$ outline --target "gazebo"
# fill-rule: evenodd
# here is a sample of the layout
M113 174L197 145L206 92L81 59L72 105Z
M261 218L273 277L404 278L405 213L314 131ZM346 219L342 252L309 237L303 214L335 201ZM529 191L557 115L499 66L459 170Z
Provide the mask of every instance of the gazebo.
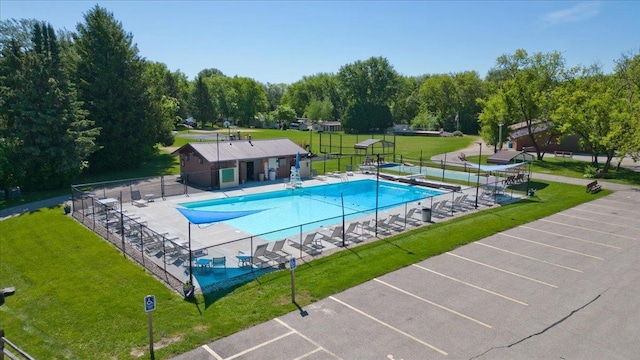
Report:
M395 154L395 144L392 142L380 139L372 139L374 138L365 140L354 145L354 148L358 156L363 156L360 151L364 150L364 157L371 160L370 155L377 154L381 156L381 160L383 161L385 155L391 155Z

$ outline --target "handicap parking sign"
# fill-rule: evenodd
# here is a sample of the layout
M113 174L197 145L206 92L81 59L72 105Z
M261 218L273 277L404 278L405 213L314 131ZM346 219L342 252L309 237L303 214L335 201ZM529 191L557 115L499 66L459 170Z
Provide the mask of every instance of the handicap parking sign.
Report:
M153 295L147 295L145 298L144 302L145 306L145 311L148 312L154 311L156 308L155 296Z
M294 270L296 267L296 258L294 257L293 256L290 260L290 270Z

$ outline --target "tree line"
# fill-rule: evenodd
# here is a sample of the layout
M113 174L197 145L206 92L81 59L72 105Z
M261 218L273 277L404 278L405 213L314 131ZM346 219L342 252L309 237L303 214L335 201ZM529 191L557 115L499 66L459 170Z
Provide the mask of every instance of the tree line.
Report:
M640 128L638 90L640 86L640 54L621 54L613 74L604 74L599 66L567 68L559 52L529 54L524 50L498 57L494 66L483 80L476 71L408 76L400 75L384 57L373 57L342 66L336 73L323 73L307 76L292 84L264 84L247 77L228 77L215 68L204 69L191 81L180 70L170 71L165 64L141 58L132 37L108 10L97 5L86 13L74 31L55 31L49 23L32 20L0 20L0 188L20 185L27 189L60 188L84 171L96 173L135 168L155 154L157 144L169 147L174 140L172 132L184 118L194 117L199 127L217 127L230 123L240 126L285 128L299 116L319 121L339 120L345 133L382 133L394 124L408 124L415 129L459 131L469 134L480 134L490 144L496 144L498 124L528 123L529 135L536 140L535 125L543 122L559 137L578 133L583 144L599 154L607 155L606 172L614 155L638 156L640 137L634 136ZM544 144L535 144L540 160L544 154Z

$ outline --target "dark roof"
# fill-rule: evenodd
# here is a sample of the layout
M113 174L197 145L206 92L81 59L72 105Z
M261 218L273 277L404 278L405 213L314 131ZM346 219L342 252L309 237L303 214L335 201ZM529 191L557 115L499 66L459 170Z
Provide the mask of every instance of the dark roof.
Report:
M174 154L192 150L196 152L209 162L222 161L259 159L273 157L279 157L295 155L298 153L307 154L306 150L288 139L273 139L269 140L252 140L220 141L219 144L215 142L199 143L190 143L183 146L174 152Z
M487 159L487 163L494 164L507 164L515 162L523 162L532 160L533 156L529 154L523 152L503 150L504 151L499 151L492 155Z
M522 123L515 124L509 127L513 131L509 134L512 139L517 139L528 135L529 133L528 126L527 128L526 122L520 122ZM548 121L542 121L538 120L531 123L532 133L536 133L544 131L554 126L552 122Z

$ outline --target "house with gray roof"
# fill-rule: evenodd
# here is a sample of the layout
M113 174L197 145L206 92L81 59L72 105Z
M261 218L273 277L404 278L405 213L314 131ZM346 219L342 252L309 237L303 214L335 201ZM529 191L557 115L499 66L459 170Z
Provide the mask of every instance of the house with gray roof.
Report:
M297 157L299 153L301 158L299 171L301 177L308 177L310 173L310 164L306 157L307 151L289 139L252 140L252 138L226 141L188 143L172 153L179 155L181 178L187 185L208 189L219 189L235 187L246 182L271 181L291 177L291 168L295 166Z

